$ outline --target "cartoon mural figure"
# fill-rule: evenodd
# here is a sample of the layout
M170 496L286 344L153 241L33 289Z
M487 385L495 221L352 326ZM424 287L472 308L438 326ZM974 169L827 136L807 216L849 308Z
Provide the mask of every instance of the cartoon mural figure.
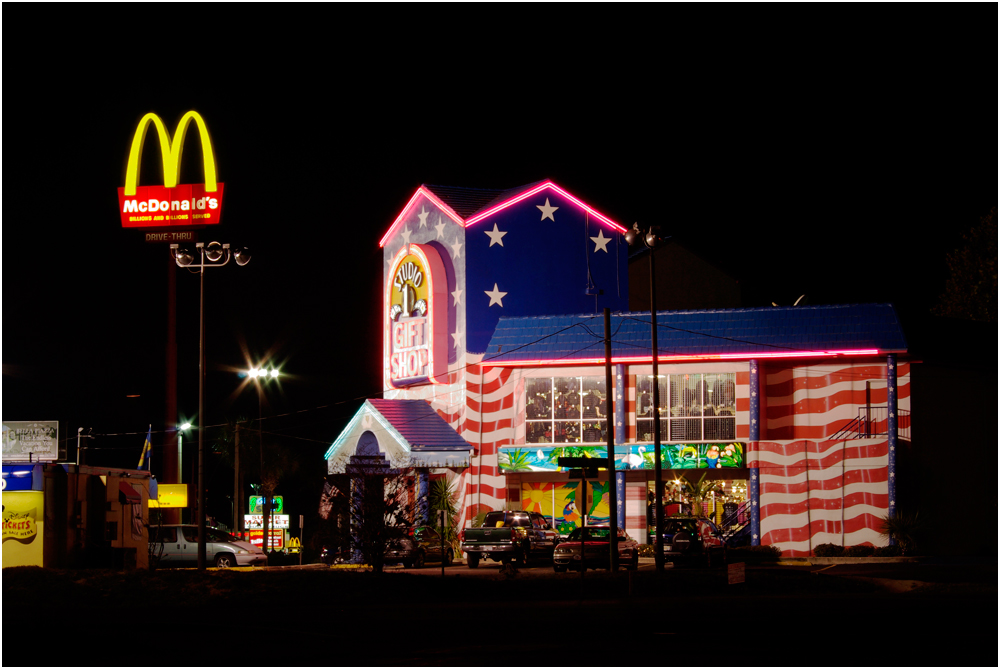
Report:
M577 508L573 500L569 500L563 510L563 520L568 523L576 524L580 517L579 513L577 512Z
M639 445L636 453L629 452L623 459L628 469L642 469L644 465L645 461L644 455L646 451L645 446Z
M719 461L720 453L719 448L715 445L711 445L706 453L706 460L708 464L708 468L720 468L721 464Z

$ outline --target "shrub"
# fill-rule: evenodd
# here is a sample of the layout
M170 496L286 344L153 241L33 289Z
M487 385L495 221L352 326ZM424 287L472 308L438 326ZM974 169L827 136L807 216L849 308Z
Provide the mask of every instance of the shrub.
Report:
M887 545L889 546L876 547L873 552L873 556L878 557L896 557L901 555L902 553L901 549L899 545Z
M893 516L885 516L880 519L882 524L880 533L887 538L895 539L901 550L901 555L915 554L917 547L916 538L925 527L925 521L917 514L898 513Z
M845 557L868 557L872 556L874 552L874 547L867 545L858 545L845 548L843 555Z
M777 561L781 556L781 550L777 546L771 545L765 546L749 546L728 548L726 552L728 563L741 562L762 562Z
M813 550L814 557L841 557L844 553L844 547L836 544L828 543L817 545Z

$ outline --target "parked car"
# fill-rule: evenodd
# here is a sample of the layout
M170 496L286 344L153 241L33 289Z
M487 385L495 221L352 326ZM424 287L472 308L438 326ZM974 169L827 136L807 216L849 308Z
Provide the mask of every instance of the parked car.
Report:
M389 540L386 546L384 557L386 564L401 563L407 568L422 568L426 562L442 562L446 565L450 565L452 560L452 548L446 541L442 548L442 539L440 533L435 528L428 526L417 526L408 529L405 536Z
M550 558L559 537L557 532L550 527L545 517L538 513L520 510L492 511L486 514L481 527L464 529L461 534L462 549L467 555L468 568L477 569L480 560L489 559L501 562L516 560L525 565L531 558Z
M198 558L198 525L161 525L151 527L152 556L158 567L186 567L197 566ZM206 564L221 568L261 565L266 564L267 558L261 549L226 532L213 528L206 528Z
M686 564L704 562L711 564L713 560L722 560L726 544L721 531L710 519L697 517L673 517L664 519L663 539L664 543L664 560L673 564Z
M571 532L567 540L557 545L553 555L553 567L555 572L563 572L571 567L579 570L581 564L585 564L587 568L610 568L610 545L611 529L607 526L586 526L577 528ZM622 528L618 528L617 546L619 557L619 566L631 570L637 569L638 563L639 544L628 535Z

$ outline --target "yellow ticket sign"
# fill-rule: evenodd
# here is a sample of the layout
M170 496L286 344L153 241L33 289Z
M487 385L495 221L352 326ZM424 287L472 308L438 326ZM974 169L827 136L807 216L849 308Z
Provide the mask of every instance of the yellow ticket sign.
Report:
M149 499L149 508L186 508L188 505L188 484L161 484L157 485L157 499Z
M2 564L3 568L15 566L43 566L44 500L43 493L36 491L20 491L16 492L3 492L2 497Z

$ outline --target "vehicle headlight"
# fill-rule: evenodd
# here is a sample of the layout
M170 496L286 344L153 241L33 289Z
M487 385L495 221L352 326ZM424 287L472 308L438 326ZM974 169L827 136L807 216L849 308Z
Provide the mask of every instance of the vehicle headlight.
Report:
M235 553L240 554L247 554L250 552L244 549L240 549Z

